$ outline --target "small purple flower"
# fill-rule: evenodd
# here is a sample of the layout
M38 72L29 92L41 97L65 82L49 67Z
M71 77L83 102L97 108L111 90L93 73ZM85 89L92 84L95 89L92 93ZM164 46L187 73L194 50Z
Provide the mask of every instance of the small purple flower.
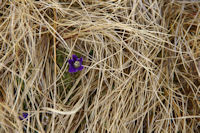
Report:
M72 59L71 59L67 62L69 62L69 71L70 73L74 73L82 70L83 68L82 63L83 61L82 57L80 58L79 59L76 55L72 55Z
M23 119L20 115L19 118L21 120L23 120L27 118L28 117L28 113L23 113L22 116L23 114Z

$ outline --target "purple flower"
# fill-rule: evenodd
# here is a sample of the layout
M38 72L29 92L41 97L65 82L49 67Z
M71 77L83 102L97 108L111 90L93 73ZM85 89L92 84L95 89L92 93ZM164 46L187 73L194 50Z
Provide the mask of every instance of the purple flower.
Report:
M74 73L82 70L83 68L82 63L83 59L82 58L78 58L76 55L72 55L72 59L71 59L67 62L69 62L69 71L70 73Z
M23 119L20 115L19 118L21 120L23 120L27 118L28 117L28 113L23 113L22 116L23 114Z

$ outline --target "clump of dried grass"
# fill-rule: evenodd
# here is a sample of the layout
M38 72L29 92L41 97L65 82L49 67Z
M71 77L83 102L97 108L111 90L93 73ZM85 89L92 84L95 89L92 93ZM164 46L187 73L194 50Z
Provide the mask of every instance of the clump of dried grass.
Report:
M88 0L30 1L19 0L11 1L1 1L0 8L0 68L1 101L0 105L1 109L0 121L1 125L0 132L13 132L26 130L30 132L106 132L176 132L180 131L187 132L195 132L199 131L200 95L199 89L200 79L200 36L199 23L200 19L199 10L200 2L183 1L141 0L106 0L96 1ZM84 70L75 74L69 74L67 61L73 53L84 58ZM18 117L25 112L29 113L28 120L20 121Z

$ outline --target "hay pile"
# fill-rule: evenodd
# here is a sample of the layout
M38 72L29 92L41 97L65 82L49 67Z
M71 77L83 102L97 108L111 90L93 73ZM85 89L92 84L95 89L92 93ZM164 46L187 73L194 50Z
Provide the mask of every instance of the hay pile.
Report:
M0 133L6 133L23 132L23 131L39 133L46 132L53 132L58 133L67 132L110 132L114 133L119 132L123 133L130 132L136 133L167 132L200 132L200 126L200 24L200 2L188 0L100 0L47 0L43 1L37 0L0 0L0 93ZM73 54L83 58L84 69L76 73L68 73L69 65L67 61L71 58ZM18 118L24 113L28 113L28 117L21 120Z

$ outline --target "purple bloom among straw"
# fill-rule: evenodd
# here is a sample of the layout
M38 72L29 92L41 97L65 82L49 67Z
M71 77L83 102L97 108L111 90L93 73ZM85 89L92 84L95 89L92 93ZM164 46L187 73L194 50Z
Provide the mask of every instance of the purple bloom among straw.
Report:
M24 117L19 116L19 119L22 120L26 119L28 117L28 113L23 113L22 116Z
M70 73L74 73L80 71L84 68L82 65L83 59L82 58L78 58L76 55L72 55L72 59L71 59L67 62L69 62L69 71Z

